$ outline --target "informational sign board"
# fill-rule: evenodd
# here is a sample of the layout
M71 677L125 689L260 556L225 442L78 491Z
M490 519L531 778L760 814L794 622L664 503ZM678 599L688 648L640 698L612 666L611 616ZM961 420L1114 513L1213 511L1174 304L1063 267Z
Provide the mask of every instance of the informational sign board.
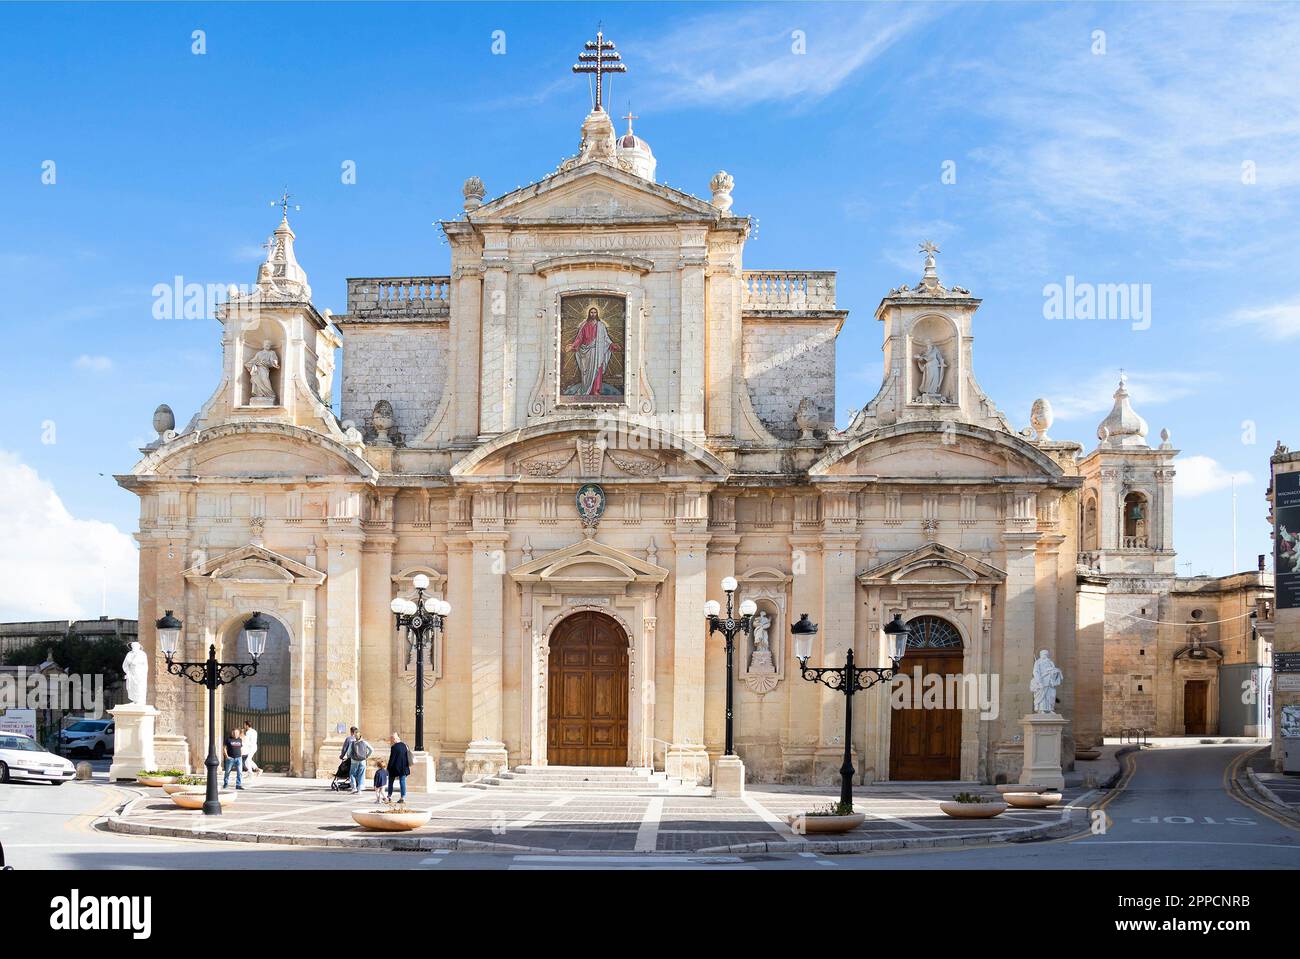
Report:
M36 710L28 708L11 708L7 709L0 709L0 733L17 733L35 739L37 730L36 723Z
M1274 474L1275 558L1275 583L1276 609L1300 608L1300 471Z
M1276 689L1279 691L1300 691L1300 673L1279 673L1276 677Z
M1275 651L1273 655L1273 665L1275 673L1300 673L1300 652L1287 652Z

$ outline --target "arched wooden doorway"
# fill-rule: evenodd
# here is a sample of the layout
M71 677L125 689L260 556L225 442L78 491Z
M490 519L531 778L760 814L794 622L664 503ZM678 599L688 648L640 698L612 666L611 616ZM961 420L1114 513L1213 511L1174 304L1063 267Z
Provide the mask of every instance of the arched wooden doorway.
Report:
M568 616L556 627L549 642L548 723L547 763L551 765L593 766L626 766L628 761L628 638L616 620L599 612L585 611Z
M941 708L921 708L923 688L916 678L933 674L944 676L962 673L964 660L963 644L959 631L947 620L934 616L920 616L911 620L908 649L899 670L907 679L909 695L906 708L892 709L889 763L889 776L892 781L960 780L961 712L956 703L941 700Z

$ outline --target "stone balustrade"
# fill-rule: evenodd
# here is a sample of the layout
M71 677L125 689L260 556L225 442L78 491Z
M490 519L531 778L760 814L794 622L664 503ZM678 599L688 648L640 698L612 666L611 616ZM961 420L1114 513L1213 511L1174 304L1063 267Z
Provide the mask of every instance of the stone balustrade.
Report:
M412 276L408 277L353 278L347 280L348 315L359 318L391 317L396 318L416 318L423 317L444 318L449 315L449 296L450 276Z
M745 310L799 311L804 310L835 310L835 271L744 271L742 275L743 292L742 305Z
M1149 548L1147 536L1126 536L1122 538L1122 549L1129 550L1145 550Z

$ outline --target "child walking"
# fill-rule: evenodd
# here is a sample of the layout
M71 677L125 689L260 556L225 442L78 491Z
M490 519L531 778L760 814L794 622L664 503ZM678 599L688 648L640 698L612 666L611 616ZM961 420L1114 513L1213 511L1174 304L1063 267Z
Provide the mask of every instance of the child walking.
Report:
M375 796L375 803L382 803L390 801L385 794L386 787L388 782L388 774L384 760L377 760L377 767L373 777Z

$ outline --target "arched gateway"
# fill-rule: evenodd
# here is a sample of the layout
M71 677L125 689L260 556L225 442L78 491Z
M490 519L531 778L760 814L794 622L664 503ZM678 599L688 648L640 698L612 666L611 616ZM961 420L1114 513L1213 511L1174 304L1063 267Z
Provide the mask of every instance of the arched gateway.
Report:
M565 618L555 629L550 642L548 696L548 737L547 760L550 765L596 766L625 766L628 762L628 638L616 619L595 611L581 611Z

